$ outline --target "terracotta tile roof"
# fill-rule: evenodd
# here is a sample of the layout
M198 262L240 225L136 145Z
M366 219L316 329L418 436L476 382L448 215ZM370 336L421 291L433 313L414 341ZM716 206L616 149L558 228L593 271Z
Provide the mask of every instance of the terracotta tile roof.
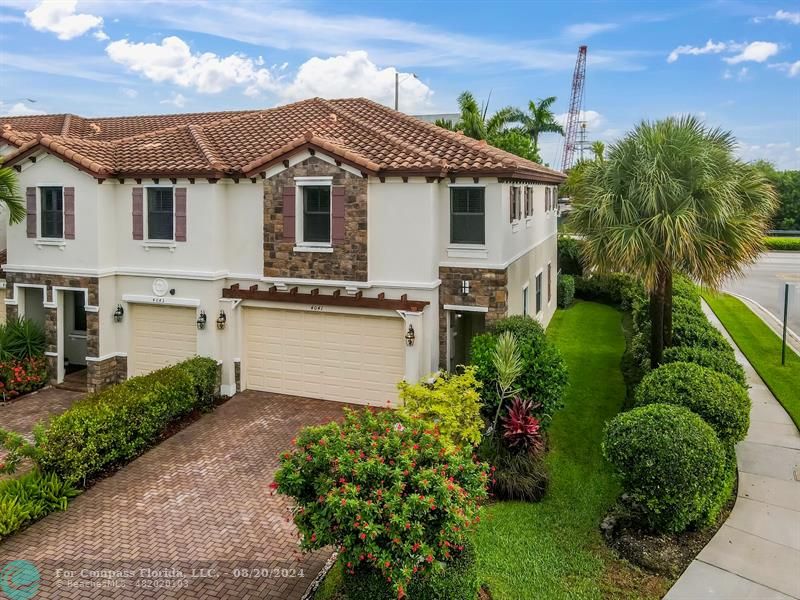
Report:
M11 165L43 147L98 177L148 176L253 177L299 149L312 148L331 154L346 163L375 175L423 175L437 177L464 175L489 175L557 183L565 179L563 174L457 133L451 132L362 98L335 100L315 98L266 110L175 115L86 119L73 115L51 115L0 119L0 138L18 147L5 161Z

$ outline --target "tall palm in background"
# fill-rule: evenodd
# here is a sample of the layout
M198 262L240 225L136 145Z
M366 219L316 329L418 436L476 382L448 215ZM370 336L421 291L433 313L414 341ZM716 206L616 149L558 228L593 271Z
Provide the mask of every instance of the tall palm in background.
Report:
M552 110L552 106L556 100L556 96L551 96L537 101L531 100L529 102L528 111L514 110L512 120L520 124L523 130L529 135L536 150L538 153L539 147L539 135L542 133L557 133L564 135L563 127L558 123Z
M605 143L598 140L591 143L591 150L594 156L594 160L600 160L600 161L604 160L605 152Z
M471 92L466 91L458 96L458 102L460 114L459 121L455 123L449 120L438 119L434 124L452 131L459 131L471 138L479 140L486 140L499 134L511 120L516 111L511 107L504 107L487 119L489 100L481 107Z
M611 147L606 160L586 161L578 183L570 219L574 231L585 237L584 260L587 266L601 272L627 271L643 279L650 296L651 336L651 363L660 364L664 346L672 343L672 271L682 272L714 289L728 276L741 272L743 266L754 261L762 247L762 238L777 204L776 192L761 172L733 157L735 141L730 133L708 128L693 116L642 123Z
M9 224L15 224L21 222L25 217L26 211L24 202L20 194L16 176L13 170L0 167L0 206L4 205L9 210Z

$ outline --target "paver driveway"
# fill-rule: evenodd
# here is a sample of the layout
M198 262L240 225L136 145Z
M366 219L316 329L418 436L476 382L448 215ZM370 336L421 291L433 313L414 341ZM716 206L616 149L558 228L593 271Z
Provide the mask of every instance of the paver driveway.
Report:
M288 448L291 439L303 425L324 423L341 416L344 404L254 392L243 392L77 498L66 512L53 514L0 544L0 569L9 561L23 559L31 562L41 571L41 591L34 598L214 598L300 598L330 555L323 551L304 556L299 551L287 501L279 495L271 495L268 487L277 466L277 453Z

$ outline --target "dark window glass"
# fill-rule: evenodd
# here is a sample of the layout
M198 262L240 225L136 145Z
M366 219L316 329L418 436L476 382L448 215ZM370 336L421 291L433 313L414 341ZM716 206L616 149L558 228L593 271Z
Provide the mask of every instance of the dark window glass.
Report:
M536 313L538 314L542 309L542 275L541 273L536 276L535 285L535 295Z
M530 288L526 287L523 290L523 315L528 315L529 313L529 289Z
M63 238L63 191L61 187L40 187L41 209L41 236L44 238Z
M451 243L472 244L485 244L485 211L484 188L451 188Z
M331 211L331 205L330 186L303 186L303 242L330 243Z
M173 188L147 188L148 231L147 233L148 239L155 240L174 240L174 223Z
M73 294L74 300L74 325L73 329L76 331L86 331L86 320L85 301L85 297L83 293Z

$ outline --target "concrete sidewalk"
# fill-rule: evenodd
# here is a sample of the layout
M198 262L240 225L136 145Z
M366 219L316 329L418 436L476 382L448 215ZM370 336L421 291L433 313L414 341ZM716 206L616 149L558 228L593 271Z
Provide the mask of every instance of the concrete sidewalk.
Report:
M734 508L726 522L665 596L665 600L704 599L734 600L743 599L786 600L800 598L800 434L790 418L734 343L707 305L703 302L703 308L712 323L721 330L734 347L737 359L744 366L750 386L750 396L752 400L751 423L747 438L736 447L739 474L738 497Z

